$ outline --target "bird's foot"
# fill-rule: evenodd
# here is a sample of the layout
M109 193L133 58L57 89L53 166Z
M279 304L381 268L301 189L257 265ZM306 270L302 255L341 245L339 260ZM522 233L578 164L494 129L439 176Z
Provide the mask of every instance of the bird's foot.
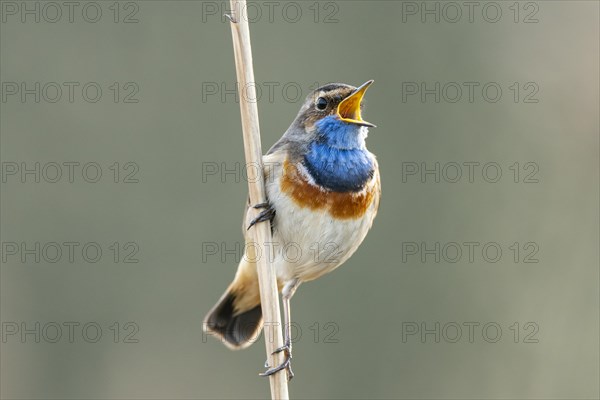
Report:
M292 357L291 350L291 344L287 344L275 350L272 354L276 354L284 351L284 361L279 365L275 367L269 369L263 373L260 373L260 376L269 376L274 374L284 369L285 369L287 373L288 381L294 378L294 374L291 368L291 361ZM265 367L268 368L268 359L265 363Z
M266 202L265 203L261 203L253 206L253 208L258 209L264 209L257 217L252 220L248 226L247 230L248 230L257 223L261 222L268 221L272 222L275 216L276 212L274 208L272 207L270 203Z

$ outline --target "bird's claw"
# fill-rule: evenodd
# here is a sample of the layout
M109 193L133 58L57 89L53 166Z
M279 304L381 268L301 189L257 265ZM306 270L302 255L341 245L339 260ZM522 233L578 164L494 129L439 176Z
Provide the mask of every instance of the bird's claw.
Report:
M269 369L263 373L258 374L261 376L269 376L274 374L284 369L285 369L287 373L288 381L292 381L294 374L291 368L291 358L292 360L291 348L289 345L285 345L279 348L278 348L272 352L272 355L277 354L281 352L285 353L284 360L281 364L275 367ZM265 368L269 367L268 360L265 363Z
M260 203L253 206L252 207L256 209L267 208L271 205L267 202L262 202L264 203Z
M251 206L256 209L264 209L260 214L249 223L247 230L248 230L257 223L261 222L270 221L272 222L275 216L276 212L274 208L267 202L263 203Z

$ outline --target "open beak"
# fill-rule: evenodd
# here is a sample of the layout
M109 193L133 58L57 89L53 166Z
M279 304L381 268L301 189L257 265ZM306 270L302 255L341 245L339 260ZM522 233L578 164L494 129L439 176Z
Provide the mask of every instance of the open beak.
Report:
M374 124L364 121L361 116L361 102L369 86L375 81L369 80L359 87L349 96L338 104L337 114L342 121L368 127L375 127Z

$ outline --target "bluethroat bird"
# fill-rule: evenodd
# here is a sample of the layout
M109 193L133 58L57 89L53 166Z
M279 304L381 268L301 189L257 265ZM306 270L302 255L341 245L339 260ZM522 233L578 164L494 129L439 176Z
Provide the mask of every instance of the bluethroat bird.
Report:
M378 209L380 198L380 177L376 157L366 149L365 139L372 124L363 120L361 115L362 101L366 91L373 81L371 80L358 87L337 83L328 84L313 91L307 98L294 121L263 158L268 203L252 206L264 210L253 220L247 210L243 228L247 248L252 239L246 232L257 222L271 221L274 252L272 262L282 297L284 320L284 346L276 351L285 351L285 361L261 374L265 377L286 368L290 380L293 376L291 368L290 300L301 283L316 279L343 264L358 248L371 226ZM204 330L220 338L230 349L241 349L249 346L258 335L263 326L256 264L243 256L234 279L218 302L204 319ZM295 250L293 257L285 252L291 245Z

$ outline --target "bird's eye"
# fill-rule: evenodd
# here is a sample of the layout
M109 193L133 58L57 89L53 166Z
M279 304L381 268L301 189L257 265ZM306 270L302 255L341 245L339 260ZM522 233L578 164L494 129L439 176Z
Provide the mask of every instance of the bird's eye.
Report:
M316 102L315 105L318 110L325 110L327 107L328 103L326 99L322 97L319 97Z

